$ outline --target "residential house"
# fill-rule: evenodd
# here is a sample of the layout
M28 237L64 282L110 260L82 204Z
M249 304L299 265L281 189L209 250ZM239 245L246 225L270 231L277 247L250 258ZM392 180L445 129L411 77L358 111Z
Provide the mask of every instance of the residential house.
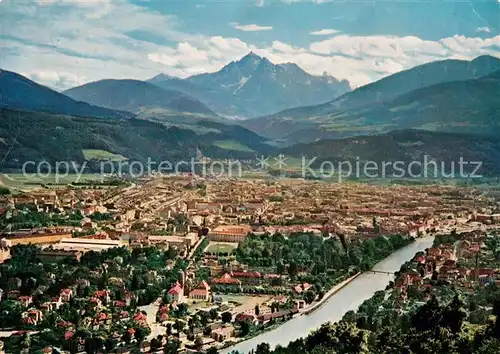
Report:
M257 318L258 322L262 324L277 319L285 318L288 316L292 316L298 313L299 312L298 308L294 307L293 309L280 311L277 312L260 315Z
M111 316L103 312L101 312L96 314L93 320L93 328L94 330L98 330L100 326L107 326L111 325L112 321L112 320Z
M256 315L244 313L240 313L235 316L235 323L239 323L246 322L251 324L255 324L257 321Z
M292 287L292 291L293 291L298 294L305 292L311 288L312 288L312 285L308 283L304 283Z
M71 299L73 295L73 291L70 289L66 288L66 289L61 290L60 294L62 303L63 302L67 302L71 301Z
M213 330L210 337L219 342L222 342L234 337L235 331L233 326L227 326L229 327L224 327Z
M26 324L33 325L37 325L43 318L43 312L37 309L33 309L26 312L23 312L21 316L23 318L23 322Z
M17 300L20 302L23 307L27 307L31 304L33 300L32 296L19 296Z
M9 290L7 294L7 298L11 300L17 300L20 295L20 291L18 290Z

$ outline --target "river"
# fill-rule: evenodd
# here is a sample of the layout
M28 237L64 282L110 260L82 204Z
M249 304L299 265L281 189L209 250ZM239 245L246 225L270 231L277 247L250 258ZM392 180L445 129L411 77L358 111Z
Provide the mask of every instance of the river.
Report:
M296 317L277 328L231 347L220 351L220 353L225 354L235 350L241 353L248 353L258 345L263 342L269 343L273 349L277 344L285 346L290 342L299 338L307 336L310 332L318 328L325 322L335 322L341 319L345 313L351 310L355 310L366 300L373 296L376 291L384 290L387 285L394 277L393 275L363 273L331 297L319 308L308 315L304 315ZM399 270L402 264L413 257L415 253L422 251L431 246L433 242L434 237L427 237L418 239L413 243L397 251L382 261L375 265L374 270L391 272L392 273Z

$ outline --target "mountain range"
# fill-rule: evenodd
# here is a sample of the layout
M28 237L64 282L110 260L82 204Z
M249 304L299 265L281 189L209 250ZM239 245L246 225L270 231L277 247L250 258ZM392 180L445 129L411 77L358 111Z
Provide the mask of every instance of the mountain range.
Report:
M150 83L142 81L125 79L121 80L112 80L108 79L89 83L65 91L64 94L76 100L111 109L122 109L137 114L144 110L151 109L161 109L170 112L181 112L210 115L215 117L215 113L210 110L206 105L199 101L178 91L165 89L160 88Z
M325 104L297 108L280 112L273 115L249 120L241 123L246 127L268 138L285 140L289 143L302 142L309 142L322 139L381 133L393 130L412 128L442 131L493 134L498 134L500 126L499 114L500 110L500 82L499 77L500 59L489 56L483 56L471 61L449 60L434 62L403 71L357 89Z
M272 115L241 121L229 120L213 111L212 107L184 92L188 88L201 94L211 82L214 92L242 77L252 76L237 91L243 97L255 99L264 92L283 92L275 82L284 82L275 67L290 73L297 69L291 64L276 66L264 59L250 53L241 60L230 64L218 73L198 75L184 80L161 75L148 82L133 80L102 80L59 93L12 72L0 71L0 155L3 168L17 169L26 161L84 161L88 150L120 155L131 160L144 161L148 158L176 160L195 156L200 151L207 157L251 159L261 155L317 156L321 159L401 160L408 161L426 154L439 161L451 161L463 156L475 161L484 161L492 171L498 171L500 124L500 59L484 56L471 61L443 61L431 63L398 73L347 93L327 103L286 110ZM160 88L166 82L175 82L178 89ZM283 139L288 147L278 148L275 139Z
M289 108L326 102L350 90L349 84L346 80L340 81L333 77L326 74L319 76L310 75L294 63L274 64L267 59L251 52L239 60L231 62L217 72L195 75L183 80L167 77L163 75L152 78L150 82L164 89L180 91L203 102L217 113L229 117L250 118L274 113Z
M25 161L47 161L53 166L58 161L74 162L80 166L87 158L86 151L98 151L100 155L114 154L130 160L146 162L148 158L156 162L167 160L173 164L179 161L186 161L197 156L199 150L207 157L221 158L244 159L266 153L273 149L262 137L238 125L224 124L213 122L200 123L198 132L173 126L168 127L163 124L134 118L123 119L83 117L59 115L41 112L16 111L8 109L0 109L0 169L20 169Z
M500 170L500 140L493 136L479 136L474 134L448 133L406 129L380 134L365 136L359 136L340 139L323 140L313 143L296 145L279 150L287 156L305 156L305 165L310 164L311 168L318 168L324 160L334 163L350 161L354 171L356 163L360 163L361 170L364 163L368 161L377 163L380 171L383 162L391 162L400 161L405 163L407 168L412 161L420 162L423 167L426 161L438 163L437 169L449 174L453 171L458 175L460 171L459 160L466 162L463 167L463 171L470 174L475 168L475 162L482 162L480 173L486 175L498 174ZM428 176L433 175L433 166L429 165ZM421 167L417 164L413 173L419 173ZM387 172L392 174L395 170L388 168ZM407 170L406 176L410 175Z

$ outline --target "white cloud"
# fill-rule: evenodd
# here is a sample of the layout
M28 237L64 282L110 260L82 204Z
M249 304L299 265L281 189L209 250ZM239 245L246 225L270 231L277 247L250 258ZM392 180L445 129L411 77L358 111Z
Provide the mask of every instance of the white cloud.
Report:
M265 0L257 0L256 6L261 7L263 7L265 4Z
M310 32L310 35L320 36L325 35L332 35L338 33L339 33L339 31L334 29L323 29L321 30Z
M112 4L112 0L57 0L38 0L38 3L42 6L48 6L52 5L61 6L74 6L93 10L86 16L89 18L99 18L109 13L113 8Z
M273 29L273 27L271 26L262 26L255 24L241 25L237 23L230 23L230 24L232 27L241 31L249 32L262 31L268 31Z
M359 36L337 33L330 38L321 38L307 46L296 46L280 41L258 46L235 38L189 34L178 31L178 18L118 0L106 1L112 10L97 12L97 6L83 5L83 0L77 4L68 0L54 0L51 6L22 3L7 8L8 14L3 24L2 53L2 68L23 73L43 84L62 89L105 78L121 78L146 79L160 72L179 77L218 70L231 61L237 60L250 51L266 57L275 63L294 62L309 73L321 75L324 71L340 79L348 79L353 86L358 86L402 70L431 61L449 58L469 59L485 54L500 56L500 36L488 38L454 36L434 41L421 39L414 36ZM153 34L158 39L150 42L129 33ZM323 29L315 32L332 31Z
M500 36L485 39L460 36L454 36L435 41L425 40L412 36L399 37L395 36L359 36L339 35L329 39L312 43L309 48L312 53L329 57L339 66L332 73L339 78L347 79L356 86L361 85L373 80L386 76L401 70L432 61L450 58L470 60L480 55L487 54L500 56L500 51L494 48L500 48ZM319 68L315 70L311 66L310 71L320 72ZM308 67L303 67L308 71Z
M491 30L488 26L484 26L482 27L478 27L476 30L476 32L481 32L490 33L491 31Z

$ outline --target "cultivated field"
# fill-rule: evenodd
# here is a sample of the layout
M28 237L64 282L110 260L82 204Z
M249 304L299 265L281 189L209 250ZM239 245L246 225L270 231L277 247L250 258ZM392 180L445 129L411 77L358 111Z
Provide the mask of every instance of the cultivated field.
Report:
M118 154L114 154L110 152L105 150L85 149L86 150L82 150L82 152L86 160L104 160L118 162L128 160L127 158L123 156Z

